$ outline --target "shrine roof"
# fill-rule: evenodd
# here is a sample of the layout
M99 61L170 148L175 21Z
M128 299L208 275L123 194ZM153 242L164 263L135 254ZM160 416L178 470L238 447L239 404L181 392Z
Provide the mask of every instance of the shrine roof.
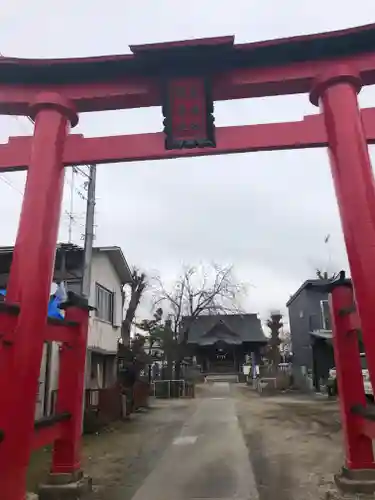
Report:
M0 59L0 84L39 85L90 83L113 80L125 77L158 77L172 74L201 73L205 74L241 68L256 68L282 65L307 61L325 60L337 57L347 57L375 50L375 23L364 26L337 31L235 45L233 36L225 37L200 39L181 42L173 42L131 46L133 54L64 59L26 59L6 57Z
M214 340L208 341L208 337L215 338L215 327L221 325L234 336L238 338L241 342L233 342L231 343L256 342L266 343L267 339L263 331L260 320L257 314L228 314L226 315L203 315L194 320L188 331L188 343L194 343L204 345L214 344ZM185 317L182 324L182 331L189 322L189 317Z

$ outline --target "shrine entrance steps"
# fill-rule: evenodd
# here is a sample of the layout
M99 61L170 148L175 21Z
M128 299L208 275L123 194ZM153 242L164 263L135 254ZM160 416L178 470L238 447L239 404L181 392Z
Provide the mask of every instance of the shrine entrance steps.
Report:
M205 382L210 383L220 382L237 383L239 382L239 377L238 373L210 373L205 375Z

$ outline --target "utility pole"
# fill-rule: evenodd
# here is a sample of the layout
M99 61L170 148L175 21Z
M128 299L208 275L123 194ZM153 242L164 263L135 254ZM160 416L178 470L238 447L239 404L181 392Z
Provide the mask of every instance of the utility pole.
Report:
M82 295L88 299L90 294L91 272L92 253L94 236L94 226L95 204L96 176L96 165L92 164L90 167L87 194L87 203L86 218L84 240L83 276L82 281Z
M69 219L68 238L68 243L72 243L72 234L74 219L74 204L75 176L76 173L74 167L72 167L72 174L70 188L70 210L68 214Z
M96 183L96 165L92 163L89 167L89 177L87 189L87 202L85 228L84 238L83 267L81 293L85 298L90 299L91 269L94 234L95 199ZM85 389L86 389L88 381L87 378L87 374L91 369L91 354L90 350L86 348L85 377ZM82 421L83 423L85 404L85 391L84 392L82 411Z

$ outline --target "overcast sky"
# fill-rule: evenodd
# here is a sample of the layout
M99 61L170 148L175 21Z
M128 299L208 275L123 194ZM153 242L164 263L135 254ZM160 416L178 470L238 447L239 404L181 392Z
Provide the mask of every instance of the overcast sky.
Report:
M98 170L97 195L97 244L121 246L128 261L147 270L156 270L168 279L178 273L182 264L214 261L225 264L234 264L238 277L252 285L245 305L249 312L259 312L263 318L274 308L283 309L288 298L304 280L313 277L315 266L337 271L347 266L346 257L326 152L322 150L264 153L100 166ZM173 40L234 34L238 43L340 29L375 22L375 4L370 1L314 0L312 7L298 0L191 0L187 3L168 0L105 0L78 1L14 0L0 10L0 51L3 55L22 57L70 57L128 53L128 45ZM216 125L250 124L302 119L304 115L317 112L305 95L216 103ZM84 114L75 132L91 136L160 131L162 122L159 108ZM7 174L0 177L0 208L2 215L0 245L14 243L24 183L23 174ZM23 118L0 117L0 141L4 142L11 136L31 133L32 125ZM73 240L79 244L82 231L84 204L76 192L74 199ZM367 88L361 91L360 102L363 107L375 106L375 91ZM68 239L68 217L63 212L60 235L62 242ZM67 181L63 211L70 211L69 185ZM324 245L324 236L331 234L330 245ZM76 186L83 182L78 177Z

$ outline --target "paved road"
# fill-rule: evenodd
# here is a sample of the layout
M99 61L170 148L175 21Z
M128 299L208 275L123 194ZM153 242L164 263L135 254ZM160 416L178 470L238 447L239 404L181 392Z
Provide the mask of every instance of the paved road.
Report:
M167 448L155 468L146 478L131 500L191 500L195 499L216 500L259 500L255 481L246 446L239 425L235 410L235 403L230 394L230 387L228 383L219 382L205 386L197 403L196 411L185 422L180 433Z

